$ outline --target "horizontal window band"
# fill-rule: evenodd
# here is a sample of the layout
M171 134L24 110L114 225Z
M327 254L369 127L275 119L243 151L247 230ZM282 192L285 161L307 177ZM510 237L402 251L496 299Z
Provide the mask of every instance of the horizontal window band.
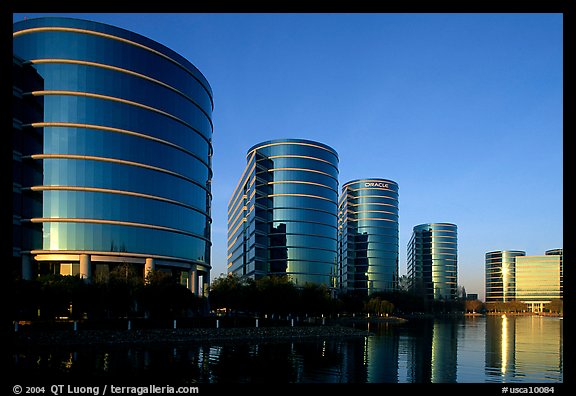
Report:
M259 208L261 211L266 212L266 216L268 215L272 215L273 212L277 210L287 210L306 211L321 212L319 213L330 215L336 217L338 216L334 213L330 211L322 209L303 207L273 207L271 208Z
M45 90L43 91L33 91L28 93L24 93L24 96L30 95L35 96L69 96L86 97L95 99L106 100L125 104L144 109L152 112L157 113L174 120L197 132L208 143L210 147L212 146L210 139L202 134L202 133L187 122L174 115L159 109L140 103L116 97L92 93L75 91L59 90Z
M181 261L190 264L200 265L208 270L212 268L210 265L204 262L180 257L151 254L125 252L109 251L77 250L31 250L29 253L36 256L42 256L42 261L50 261L50 256L55 256L54 261L63 261L58 259L58 256L67 255L81 255L86 254L91 256L108 257L118 257L126 259L135 258L142 260L142 264L145 264L145 259L150 258L169 261ZM102 261L101 259L96 262Z
M347 202L354 201L355 201L367 198L387 199L388 200L398 201L398 196L396 193L394 196L390 195L372 195L354 196L350 196L346 197ZM360 203L360 205L363 204L375 204L379 202L366 202L364 203Z
M180 146L168 141L145 134L124 129L104 126L91 124L60 122L35 122L37 123L26 124L22 126L25 127L30 126L34 128L47 128L51 127L74 128L79 128L100 130L110 132L125 134L149 140L172 147L185 153L193 157L201 162L212 172L208 163L202 158L190 151ZM205 137L195 131L198 135L205 139Z
M260 146L253 148L253 150L248 153L247 157L251 155L253 153L264 148L281 145L294 145L312 147L321 149L326 151L333 155L338 159L338 154L333 151L325 147L309 143L301 142L279 142L275 143L271 143Z
M337 229L337 226L335 225L324 223L312 221L294 220L272 220L268 221L262 222L262 224L272 224L272 225L276 224L280 225L283 224L287 225L292 224L319 225L328 227L333 228L336 233ZM308 235L305 233L296 233L294 234L304 235ZM282 232L280 233L277 234L286 234Z
M185 180L202 188L211 198L211 192L207 190L207 188L196 181L178 173L165 169L149 165L131 161L109 158L105 157L63 154L34 154L29 157L35 160L56 159L83 160L88 160L105 162L137 167L164 173Z
M235 197L237 196L239 188L246 183L245 177L253 172L254 169L256 165L253 161L254 153L252 153L252 154L248 160L247 159L247 164L243 171L241 176L234 190L233 191L231 198L229 200L228 205L230 206L232 200L236 199Z
M228 227L227 229L229 233L232 228L236 230L239 223L247 222L247 213L245 212L239 212L237 216L233 219L228 222Z
M269 232L271 233L267 233L267 237L275 236L279 235L286 236L295 236L306 237L313 236L315 237L327 239L331 241L337 242L337 238L325 235L313 235L309 234L291 233L279 233Z
M211 117L195 100L186 94L168 84L140 73L114 66L95 62L77 60L67 59L35 59L35 60L26 61L33 64L68 64L86 66L95 67L122 73L146 80L168 89L180 95L190 102L202 112L203 112L210 122L213 128Z
M168 203L190 209L206 216L211 221L212 220L207 213L198 208L192 206L178 201L158 196L147 194L130 191L102 188L76 186L33 186L26 189L37 192L44 191L69 191L92 192L123 195L136 197L154 200Z
M330 175L330 174L325 172L313 169L303 168L298 168L288 167L286 168L271 168L266 170L266 172L290 171L296 171L309 172L321 174L329 177L337 181L337 176ZM257 175L265 172L257 172L256 175Z
M261 187L269 185L284 184L301 184L317 186L322 187L328 189L337 193L337 190L327 185L321 184L319 183L304 181L288 180L286 181L276 181L268 182L264 184L259 184L255 187Z
M335 164L327 160L321 158L309 156L301 155L290 155L286 154L288 155L273 155L260 159L257 160L257 162L283 158L298 159L306 159L327 163L338 171L338 167L337 164Z
M354 211L348 208L347 213L352 214L371 213L380 213L393 215L398 216L398 213L391 212L387 211L373 210L364 210Z
M269 246L262 248L265 250L273 250L275 251L281 249L306 249L314 252L315 251L324 251L331 252L336 254L337 250L336 247L333 249L328 248L324 248L305 246L293 246L287 245L289 246ZM290 254L290 252L287 253Z
M229 217L234 213L237 211L238 207L240 207L244 205L248 199L248 197L245 192L242 193L232 197L228 204L228 208L227 212Z
M265 195L260 197L256 197L256 200L277 197L302 197L318 199L326 200L326 201L336 204L332 199L327 198L313 195L305 194L271 194L269 195Z
M123 38L109 34L83 29L78 28L58 27L38 27L27 29L13 33L13 37L16 37L25 34L50 31L79 33L97 36L118 41L141 48L165 59L178 66L193 78L199 82L210 98L212 105L212 110L214 106L212 95L210 91L200 79L188 70L189 69L179 62L165 54L161 52L139 43ZM200 74L200 71L196 69Z
M271 263L285 262L289 264L291 263L295 264L300 263L307 263L324 264L332 266L336 266L337 264L333 262L329 261L321 260L299 259L294 259L289 258L285 259L267 259L265 260ZM336 258L336 251L334 251L334 255ZM288 270L285 272L290 273ZM329 274L324 274L327 275Z
M352 219L348 218L347 221L349 222L353 222L372 221L384 221L396 223L399 222L396 220L380 218L368 218L356 219Z
M169 227L154 225L142 223L112 220L107 220L83 218L33 218L31 219L22 220L23 222L40 223L76 223L87 224L108 225L125 226L143 228L158 230L176 233L198 238L208 242L212 242L207 238L200 235L183 230Z
M246 218L244 218L243 221L239 222L238 224L232 231L228 230L228 235L227 242L228 242L234 237L238 235L236 233L240 227L245 223L246 223Z
M391 204L387 203L378 202L360 203L355 203L347 202L346 205L341 205L342 207L341 209L342 211L344 206L349 207L362 207L372 205L386 206L391 207L397 209L399 208L398 205Z
M246 216L247 214L247 205L241 205L243 204L236 206L236 209L232 212L227 215L228 220L229 225L232 221L233 224L237 220L239 216L243 215ZM241 200L240 203L242 203Z

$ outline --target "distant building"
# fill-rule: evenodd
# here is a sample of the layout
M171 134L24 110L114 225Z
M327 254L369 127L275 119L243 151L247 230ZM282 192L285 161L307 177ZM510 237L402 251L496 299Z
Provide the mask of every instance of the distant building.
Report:
M429 301L451 301L457 299L457 225L449 223L426 223L414 227L412 236L408 244L407 264L408 270L408 276L410 284L409 289L418 295L422 295Z
M14 255L21 259L21 275L26 279L42 274L79 275L89 281L95 278L105 280L114 269L131 266L141 278L151 269L169 271L196 293L206 291L209 282L211 239L212 120L213 98L209 83L199 70L181 55L148 38L115 26L74 18L49 17L28 19L13 24L13 52L21 61L13 63L20 76L14 81L16 98L15 130L22 139L14 149L15 165L33 172L15 175L15 193L23 204L33 202L32 210L23 209L14 218L14 228L21 230L20 247L14 246ZM24 238L27 228L32 238Z
M477 300L478 300L478 294L476 293L467 293L466 296L466 300L472 301Z
M553 300L558 300L563 299L563 269L562 260L563 256L561 248L553 251L547 251L545 255L516 257L516 300L526 303L531 311L542 311L546 304L548 304Z
M488 252L486 256L486 303L519 301L527 304L530 311L541 312L550 301L563 299L563 249L546 250L545 255L533 256L526 256L524 251L513 251L509 250Z
M385 179L362 179L351 181L343 185L339 203L339 234L338 247L340 288L342 292L359 294L363 296L369 295L375 292L392 292L398 290L399 233L398 210L398 186L396 182Z
M518 250L500 250L498 251L492 251L485 254L485 298L487 303L496 302L508 302L515 299L516 282L515 267L515 258L519 256L525 256L525 252Z
M256 279L269 275L288 275L297 286L302 286L306 283L322 284L334 290L336 285L337 251L338 156L335 150L324 144L313 141L298 139L281 139L259 143L248 150L246 166L228 204L228 272L239 276Z

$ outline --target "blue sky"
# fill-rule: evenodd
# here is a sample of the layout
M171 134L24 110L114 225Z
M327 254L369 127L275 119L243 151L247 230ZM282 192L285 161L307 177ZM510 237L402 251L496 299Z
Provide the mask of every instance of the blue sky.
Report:
M499 13L431 14L403 13L220 14L107 14L59 14L107 23L142 34L178 52L192 62L206 77L214 91L212 279L226 272L227 203L245 165L246 150L260 141L279 138L306 138L328 144L340 154L340 186L351 179L371 177L389 178L399 183L400 231L400 274L406 274L406 247L414 225L431 222L451 222L458 225L459 285L484 297L484 253L493 250L507 249L524 250L529 255L539 255L550 249L563 247L563 14ZM46 15L29 13L14 15L14 21Z

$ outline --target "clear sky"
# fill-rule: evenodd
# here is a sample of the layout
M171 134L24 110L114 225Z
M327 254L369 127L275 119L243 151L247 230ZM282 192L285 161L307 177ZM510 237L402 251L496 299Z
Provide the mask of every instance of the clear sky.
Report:
M328 144L340 154L340 186L352 179L373 177L390 179L399 183L400 275L406 274L406 248L414 225L432 222L450 222L458 225L458 284L484 298L484 253L493 250L524 250L529 255L543 255L546 249L563 248L563 14L500 13L391 13L318 13L112 14L57 14L108 23L147 36L186 57L204 74L214 91L212 279L226 272L227 203L246 163L246 150L262 141L281 138L304 138ZM50 14L14 14L14 21Z

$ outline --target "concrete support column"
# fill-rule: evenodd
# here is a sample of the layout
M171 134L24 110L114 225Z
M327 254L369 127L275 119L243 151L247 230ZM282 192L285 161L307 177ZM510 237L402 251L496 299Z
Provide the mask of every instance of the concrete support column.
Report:
M21 258L22 264L22 278L25 280L32 280L33 276L32 260L29 254L22 254Z
M198 294L197 285L198 287L198 274L197 270L190 269L188 273L188 286L192 293L196 295Z
M155 270L155 262L153 258L146 258L145 262L144 271L144 277L145 281L146 281L150 272Z
M79 260L80 258L80 277L86 281L87 283L91 283L92 279L91 263L91 259L90 255L86 254L81 254Z

